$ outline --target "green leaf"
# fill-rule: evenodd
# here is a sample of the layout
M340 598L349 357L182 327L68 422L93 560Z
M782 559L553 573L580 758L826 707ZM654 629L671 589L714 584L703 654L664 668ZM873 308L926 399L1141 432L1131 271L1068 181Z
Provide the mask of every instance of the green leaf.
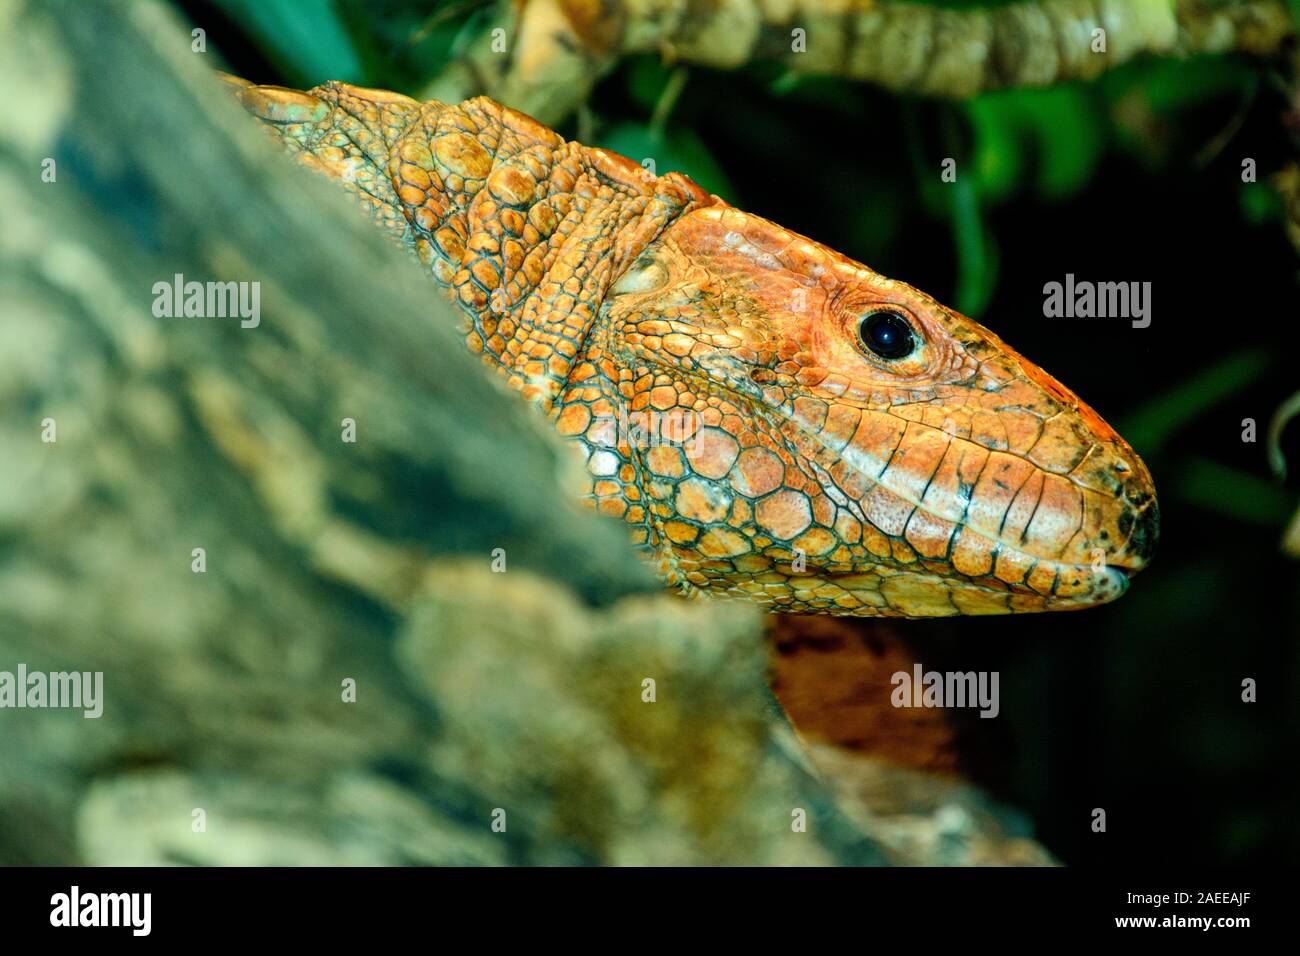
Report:
M907 208L906 192L900 189L895 182L874 176L867 171L848 167L842 179L854 184L854 209L862 213L852 217L847 225L849 238L844 251L865 263L879 263L889 261Z
M983 220L976 191L970 177L959 176L956 182L949 184L949 189L958 272L954 301L957 311L976 318L982 315L992 297L997 277L995 246Z
M1271 186L1259 182L1242 184L1239 195L1243 218L1250 223L1256 225L1271 222L1281 222L1285 214L1285 206L1281 197Z
M971 171L978 181L980 194L987 199L997 201L1005 199L1014 193L1022 180L1025 163L1025 154L1018 130L1008 110L997 100L991 97L979 97L969 103L967 113L972 126L974 141L971 158Z
M1212 407L1258 380L1273 360L1266 351L1250 349L1237 352L1198 372L1180 384L1144 404L1121 421L1120 431L1129 439L1131 444L1145 455L1154 456L1175 433Z
M658 175L677 170L695 180L703 189L726 198L733 195L733 189L721 167L703 142L693 130L674 126L658 137L645 124L638 122L620 122L609 128L597 137L597 145L622 154L650 169Z
M1254 82L1253 70L1245 61L1236 58L1219 56L1198 56L1187 60L1159 60L1151 63L1141 84L1145 98L1153 110L1166 115L1197 106L1212 98L1247 91Z
M242 24L275 61L306 86L330 80L357 82L362 79L362 68L359 56L331 0L216 0L231 18Z
M1039 157L1037 186L1040 193L1051 199L1071 195L1087 184L1102 154L1104 142L1101 120L1090 99L1080 87L1061 87L1049 90L1032 91L1035 95L1032 101L1027 101L1027 125L1035 138Z
M1183 462L1177 470L1174 488L1181 499L1206 510L1225 515L1239 521L1270 527L1284 527L1295 509L1295 502L1291 493L1276 483L1209 460L1196 458Z
M1091 90L1077 84L1045 89L1008 90L982 95L967 103L966 112L974 138L971 161L981 197L996 202L1014 194L1023 183L1026 167L1032 160L1035 170L1035 187L1042 196L1055 199L1071 195L1087 184L1101 157L1105 143L1103 120Z
M658 55L639 55L629 58L626 64L625 71L627 87L630 98L648 114L653 111L663 90L668 83L673 72L673 67L666 65Z

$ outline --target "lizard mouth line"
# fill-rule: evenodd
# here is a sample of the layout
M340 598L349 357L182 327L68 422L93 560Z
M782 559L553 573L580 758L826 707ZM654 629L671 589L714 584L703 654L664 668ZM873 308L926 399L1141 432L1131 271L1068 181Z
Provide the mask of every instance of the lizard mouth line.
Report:
M1043 561L1037 564L1051 569L1053 573L1043 578L1050 583L1045 589L1039 590L1024 582L1009 583L990 574L973 576L948 571L936 572L923 566L895 567L879 564L859 573L829 573L819 579L864 603L877 605L877 614L888 617L901 610L903 616L923 609L927 616L979 615L1052 610L1078 610L1110 602L1125 594L1130 582L1129 573L1124 569L1106 565L1099 566Z
M1108 587L1116 586L1126 589L1134 573L1132 569L1103 562L1082 564L1035 557L1004 545L994 551L986 573L976 574L947 569L940 573L927 568L923 560L910 565L872 564L868 570L822 573L831 581L859 578L873 575L882 578L902 574L942 577L970 586L1003 593L1034 594L1049 598L1058 593L1057 587L1063 583L1071 588L1070 596L1089 593L1098 583ZM1030 570L1044 568L1054 573L1046 579L1047 587L1040 590L1027 583L1028 573L1020 580L1008 581L997 576L996 570L999 557L1008 555L1017 561L1030 562Z
M1099 567L1113 568L1122 572L1126 581L1146 565L1144 558L1129 550L1127 541L1120 547L1106 550L1099 556L1100 560L1083 563L1064 561L1057 557L1031 552L1003 538L1001 529L996 533L974 527L966 522L966 509L958 518L938 513L908 490L884 480L890 461L881 462L877 468L866 469L849 454L852 446L837 450L828 444L819 433L812 436L816 450L835 456L824 464L810 457L814 472L823 488L865 525L869 524L888 537L906 537L906 533L894 534L874 522L864 513L861 502L844 493L830 473L827 466L839 461L852 468L875 488L879 488L912 508L913 512L900 522L905 529L917 513L936 521L953 525L947 553L929 558L951 564L953 559L952 551L958 534L973 535L988 546L990 553L990 569L982 574L966 574L953 567L957 574L972 580L992 575L1000 557L1004 556L1025 569L1026 578L1036 565L1049 565L1061 571L1090 572Z

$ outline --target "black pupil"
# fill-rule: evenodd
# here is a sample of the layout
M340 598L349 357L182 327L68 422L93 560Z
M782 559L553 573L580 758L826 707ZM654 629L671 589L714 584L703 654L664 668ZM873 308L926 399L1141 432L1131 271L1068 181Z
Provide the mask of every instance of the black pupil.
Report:
M914 348L914 337L910 324L900 313L887 310L871 312L862 321L860 328L860 335L864 345L874 353L886 359L896 359L910 354Z

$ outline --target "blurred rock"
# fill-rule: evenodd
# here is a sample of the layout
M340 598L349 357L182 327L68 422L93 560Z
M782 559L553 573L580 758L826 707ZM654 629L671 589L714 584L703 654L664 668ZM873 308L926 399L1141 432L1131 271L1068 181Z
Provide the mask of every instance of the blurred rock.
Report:
M889 849L892 862L902 865L943 866L1056 866L1053 857L1032 838L1029 820L1007 808L999 806L976 788L957 779L940 777L892 765L878 758L816 743L810 745L812 761L836 791L839 807Z

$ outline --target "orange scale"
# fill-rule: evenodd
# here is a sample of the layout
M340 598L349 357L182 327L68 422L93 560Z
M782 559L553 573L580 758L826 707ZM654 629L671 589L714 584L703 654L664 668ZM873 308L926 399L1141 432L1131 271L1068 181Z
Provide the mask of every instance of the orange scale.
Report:
M905 541L895 538L891 538L890 543L892 555L895 561L905 564L917 563L918 557L915 552Z
M812 508L807 496L799 492L784 489L776 492L759 501L755 510L756 520L761 527L776 538L783 539L793 538L805 530L812 523Z
M598 509L603 514L613 517L622 517L627 508L627 504L622 498L613 498L600 501Z

